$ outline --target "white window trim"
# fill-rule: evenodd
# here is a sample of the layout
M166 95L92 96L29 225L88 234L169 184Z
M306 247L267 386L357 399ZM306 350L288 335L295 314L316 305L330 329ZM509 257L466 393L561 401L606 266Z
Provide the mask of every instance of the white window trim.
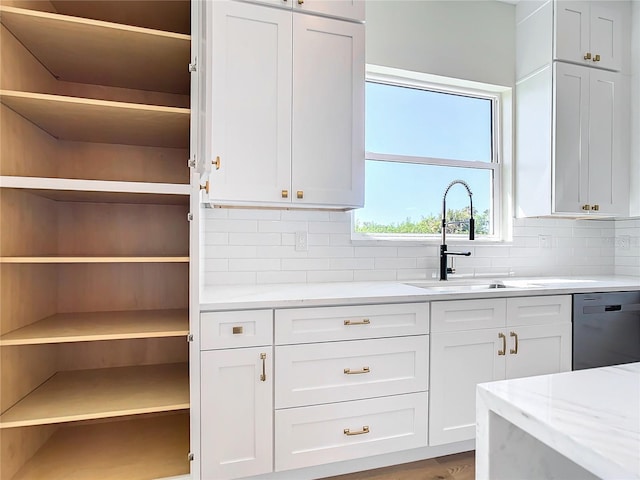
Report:
M454 235L448 236L458 244L501 243L512 240L513 199L512 186L512 121L513 115L512 88L403 70L368 64L366 68L366 81L380 82L387 84L425 89L438 92L472 96L476 98L485 98L492 101L492 121L494 130L492 137L492 162L468 161L439 158L419 157L366 152L365 158L369 160L393 161L455 167L476 168L494 171L493 208L494 234L482 236L473 241L468 241L464 235ZM352 212L351 241L366 244L394 243L429 244L440 244L440 234L370 234L355 232L355 220Z

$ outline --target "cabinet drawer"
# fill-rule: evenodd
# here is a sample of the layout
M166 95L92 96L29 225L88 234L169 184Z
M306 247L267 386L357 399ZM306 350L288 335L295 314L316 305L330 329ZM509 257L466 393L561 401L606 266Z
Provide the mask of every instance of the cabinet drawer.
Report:
M417 393L334 404L278 410L275 414L275 470L280 471L327 463L328 459L333 462L359 458L426 446L427 442L427 427L428 393Z
M276 347L275 362L277 374L275 390L276 408L281 408L343 401L423 391L428 390L429 336L418 336L339 342L328 344L291 345Z
M273 333L272 310L249 310L245 311L211 312L201 313L201 350L268 345L272 344Z
M359 339L427 334L429 329L429 314L428 303L372 305L310 308L301 308L281 310L276 310L275 314L276 330L276 344L290 344Z
M521 297L507 299L507 325L511 326L524 325L535 325L566 322L571 322L572 314L572 299L570 295L559 295L555 296Z
M431 306L432 326L431 331L436 332L459 331L486 328L499 328L505 326L506 310L506 299L500 298L498 299L460 300L432 302Z

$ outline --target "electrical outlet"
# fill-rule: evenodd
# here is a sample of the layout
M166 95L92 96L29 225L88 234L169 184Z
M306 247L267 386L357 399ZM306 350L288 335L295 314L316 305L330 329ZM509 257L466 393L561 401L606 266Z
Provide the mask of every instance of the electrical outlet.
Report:
M308 251L308 233L305 231L299 231L295 233L295 250L298 251Z
M630 236L628 235L621 235L618 237L616 237L616 247L620 248L621 249L625 249L625 250L630 248Z
M551 235L544 235L540 234L542 235L538 235L539 244L539 248L551 248L552 239Z

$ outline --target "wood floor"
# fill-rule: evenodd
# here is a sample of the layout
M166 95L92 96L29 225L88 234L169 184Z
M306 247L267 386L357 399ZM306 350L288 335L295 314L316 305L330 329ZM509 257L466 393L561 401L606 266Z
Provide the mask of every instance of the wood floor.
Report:
M451 455L415 462L378 469L360 472L328 478L327 480L474 480L475 476L475 451L470 451L457 454Z

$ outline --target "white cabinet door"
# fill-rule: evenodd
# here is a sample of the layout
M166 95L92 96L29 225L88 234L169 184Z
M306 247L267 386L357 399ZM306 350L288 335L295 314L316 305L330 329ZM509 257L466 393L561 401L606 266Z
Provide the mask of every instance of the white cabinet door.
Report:
M583 206L588 205L589 169L589 68L556 62L554 67L555 83L554 91L556 132L555 137L554 176L555 212L582 212Z
M258 347L226 350L206 351L201 353L201 435L202 467L201 478L221 480L237 478L271 472L273 467L273 436L272 347Z
M578 63L585 65L614 70L620 70L622 65L621 58L622 25L623 9L622 2L596 1L580 1L560 0L555 2L556 22L555 26L556 30L555 59Z
M317 13L334 17L344 18L359 21L365 21L365 4L364 0L291 0L295 11L310 13Z
M589 203L597 206L597 213L628 215L628 193L629 189L628 168L628 152L624 145L628 134L624 129L629 127L623 111L626 107L622 99L627 97L628 91L625 87L626 78L618 73L591 69L590 73L589 94L589 184Z
M293 22L294 37L293 44L293 148L292 187L293 203L309 203L323 205L363 206L364 192L364 25L308 15L294 15Z
M551 296L515 297L506 299L506 323L507 327L512 327L516 326L552 324L571 322L572 316L572 299L571 295L555 295Z
M550 324L535 326L523 326L511 328L508 333L508 345L506 367L506 375L507 379L562 372L571 370L572 352L571 347L572 325L569 321L564 323Z
M599 1L590 1L590 46L592 57L591 61L593 66L619 71L622 66L621 56L622 50L622 32L623 2Z
M268 8L241 2L217 1L213 3L213 19L210 64L212 79L209 92L212 103L207 113L212 117L211 162L220 157L220 168L213 167L210 176L210 200L231 200L237 203L256 201L283 202L282 191L290 189L291 147L291 118L292 22L291 13L285 10Z
M505 355L498 354L506 345L506 339L501 338L498 334L504 334L504 328L431 334L431 357L429 425L429 445L438 445L475 438L475 392L477 384L505 378Z

